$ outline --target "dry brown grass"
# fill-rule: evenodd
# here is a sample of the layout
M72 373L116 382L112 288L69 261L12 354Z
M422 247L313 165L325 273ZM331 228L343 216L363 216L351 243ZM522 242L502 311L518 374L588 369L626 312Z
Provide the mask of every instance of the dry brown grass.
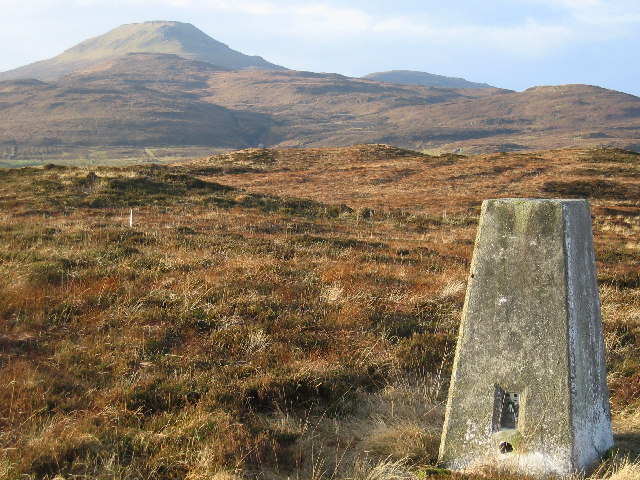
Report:
M384 145L364 145L342 149L315 149L251 150L211 157L185 166L196 174L207 174L206 166L215 174L206 176L223 183L249 189L254 192L288 195L314 199L323 202L343 202L356 209L368 208L385 212L395 208L408 214L417 213L439 216L446 214L474 214L480 199L504 197L562 197L589 196L596 208L606 200L631 201L630 213L637 213L633 203L640 195L637 183L639 155L612 149L608 150L567 149L526 153L494 154L467 157L454 155L435 157L414 154Z
M68 478L116 479L303 478L475 478L434 471L444 401L481 198L501 194L539 196L551 180L570 182L583 166L609 174L614 165L637 170L636 156L617 152L581 151L542 152L536 155L469 158L411 156L381 147L358 147L342 152L363 167L354 182L354 171L324 172L340 155L339 149L310 157L304 169L318 173L308 197L333 203L319 203L233 190L194 179L190 172L202 171L202 164L165 168L135 167L97 170L49 168L0 171L0 477L10 480ZM638 259L639 203L637 196L620 199L596 182L592 198L612 397L620 455L636 455L639 435L637 382L640 377L640 263ZM405 169L407 161L421 168L413 181L401 176L375 187L364 185L388 170ZM302 194L276 161L271 164L274 193ZM609 462L595 478L634 473L638 464ZM615 183L631 191L638 187L637 177L626 172ZM253 174L219 176L230 183L253 182ZM135 226L128 228L129 205L135 208ZM524 173L543 167L551 172L535 176ZM493 163L518 166L507 170L495 169Z

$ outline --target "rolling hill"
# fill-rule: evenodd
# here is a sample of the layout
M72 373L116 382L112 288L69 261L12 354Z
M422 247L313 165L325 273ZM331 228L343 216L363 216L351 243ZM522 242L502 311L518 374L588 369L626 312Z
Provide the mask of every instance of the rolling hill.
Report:
M484 83L472 82L461 78L438 75L419 71L401 70L395 70L391 71L371 73L361 78L383 82L413 85L419 85L450 88L496 88Z

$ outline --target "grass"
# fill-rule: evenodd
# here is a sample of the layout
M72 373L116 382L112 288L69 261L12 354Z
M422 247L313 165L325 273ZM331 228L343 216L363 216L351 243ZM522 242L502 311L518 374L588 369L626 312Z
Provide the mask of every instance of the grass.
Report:
M183 167L153 166L77 168L54 166L0 170L0 477L8 480L70 478L113 479L305 478L316 479L439 478L476 479L435 468L445 398L478 214L479 196L468 205L467 184L475 178L499 184L512 169L480 168L471 158L451 157L446 176L432 176L432 182L449 192L448 213L429 204L422 210L357 201L331 204L319 197L303 199L290 196L233 188ZM639 433L640 307L638 244L640 225L638 200L600 196L594 200L594 221L608 353L609 379L620 455L604 464L593 478L633 478ZM440 161L418 158L426 169ZM129 228L129 208L134 208L134 226ZM500 161L524 162L518 155ZM625 185L637 185L637 178L627 178ZM536 156L531 169L545 163ZM493 472L491 478L515 478ZM535 196L540 191L521 183ZM626 453L632 460L620 463Z
M125 147L109 146L95 147L73 146L40 146L18 147L12 143L7 144L0 144L0 168L13 168L33 166L40 166L51 163L66 166L91 166L95 167L108 165L113 166L120 166L143 163L162 164L200 157L211 154L212 148L208 147L169 146L165 147ZM219 149L221 153L225 149Z

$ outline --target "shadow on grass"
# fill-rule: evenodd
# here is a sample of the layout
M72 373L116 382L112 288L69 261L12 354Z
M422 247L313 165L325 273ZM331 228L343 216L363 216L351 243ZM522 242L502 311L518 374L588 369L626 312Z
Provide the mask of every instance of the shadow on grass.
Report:
M640 431L635 432L631 432L616 434L614 436L614 443L620 454L627 455L631 460L640 458Z

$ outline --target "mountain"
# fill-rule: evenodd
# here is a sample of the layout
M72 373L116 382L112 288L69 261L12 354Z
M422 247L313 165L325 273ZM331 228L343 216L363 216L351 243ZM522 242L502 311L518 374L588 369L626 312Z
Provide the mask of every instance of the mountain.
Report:
M0 161L33 161L55 152L68 152L76 148L92 149L138 147L237 149L262 146L301 147L342 146L365 143L385 143L418 150L476 153L549 148L606 146L640 150L640 97L588 85L540 86L521 92L493 88L448 88L383 82L334 74L251 68L242 69L184 57L186 51L196 52L184 39L180 53L133 53L114 55L116 38L127 38L122 44L153 45L155 49L176 50L175 34L160 36L158 32L199 31L192 26L170 22L138 24L136 42L129 34L118 36L113 33L132 31L128 25L106 35L111 39L93 39L81 44L87 56L80 55L80 47L74 47L77 62L75 70L54 80L20 79L0 81Z
M0 147L9 145L12 152L38 147L93 146L184 146L195 145L234 149L259 146L341 146L362 143L387 143L415 149L481 152L604 145L640 150L640 98L594 86L576 85L533 88L523 92L495 89L458 89L384 83L332 74L290 71L226 70L206 62L185 59L173 54L129 54L107 60L49 83L33 80L0 81Z
M34 80L13 80L0 82L0 143L15 145L23 149L28 146L127 145L204 145L223 148L242 148L260 145L335 145L393 140L403 143L414 143L405 134L402 118L393 118L395 110L405 108L423 108L440 103L466 100L490 94L482 90L460 90L386 84L336 75L293 71L225 70L208 63L181 58L177 55L138 53L107 60L48 83Z
M12 142L19 146L130 145L138 146L161 145L215 145L226 149L252 145L253 139L272 126L272 121L261 113L234 111L213 102L203 101L203 93L211 76L223 70L209 63L184 59L176 55L139 53L117 57L64 77L56 83L47 83L34 80L13 80L0 82L0 139Z
M152 53L173 54L188 59L201 61L229 69L259 68L264 69L282 70L285 68L268 62L261 57L245 55L210 37L193 25L179 22L152 21L142 23L123 25L97 37L89 39L67 50L54 58L37 62L6 72L0 73L0 80L27 78L35 78L41 80L54 80L66 74L89 67L103 61L132 53Z
M401 70L372 73L361 78L383 82L411 85L419 85L449 88L496 88L484 83L471 82L462 78L443 76L419 71Z

